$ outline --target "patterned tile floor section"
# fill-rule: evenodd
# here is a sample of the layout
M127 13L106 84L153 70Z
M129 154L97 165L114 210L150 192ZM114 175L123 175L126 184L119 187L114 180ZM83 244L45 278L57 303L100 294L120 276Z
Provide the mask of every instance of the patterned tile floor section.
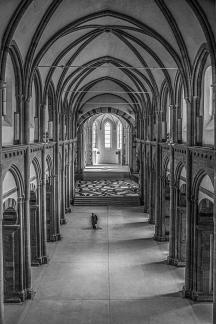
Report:
M99 180L91 180L93 181L85 180L87 181L80 180L76 182L75 195L77 197L93 197L97 196L108 197L115 197L124 196L122 197L131 196L139 196L139 185L135 182L129 179L103 179Z

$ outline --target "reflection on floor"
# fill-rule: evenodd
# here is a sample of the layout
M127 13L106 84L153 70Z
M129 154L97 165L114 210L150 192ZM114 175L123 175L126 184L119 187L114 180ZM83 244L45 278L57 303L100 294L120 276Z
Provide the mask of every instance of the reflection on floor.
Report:
M64 240L48 244L49 249L50 263L33 269L33 287L36 291L35 299L20 305L5 305L6 324L122 324L212 324L212 303L194 303L187 299L182 298L180 292L184 283L184 269L166 265L166 260L168 253L168 242L157 242L152 239L154 227L148 223L147 215L143 214L142 207L124 208L98 207L75 207L72 214L67 216L68 225L61 227ZM90 212L94 212L98 215L100 230L91 230L90 225Z
M98 164L96 165L86 166L83 171L83 179L86 180L96 179L109 178L115 179L116 178L129 178L130 176L130 170L128 166L124 166L117 164Z
M117 164L99 164L95 165L85 166L84 173L85 171L92 172L98 171L103 172L110 172L108 171L117 172L129 172L129 168L128 166L124 166Z
M139 196L139 185L135 182L129 179L120 179L122 180L114 179L101 179L103 180L82 181L80 180L76 182L75 195L76 196L80 196L91 197L95 196L102 197L112 197Z

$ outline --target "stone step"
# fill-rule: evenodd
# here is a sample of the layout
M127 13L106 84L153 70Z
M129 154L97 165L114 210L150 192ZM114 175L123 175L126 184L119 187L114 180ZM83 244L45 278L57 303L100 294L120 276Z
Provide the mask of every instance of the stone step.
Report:
M130 178L130 173L128 172L103 172L105 171L101 172L100 171L96 172L88 172L84 171L83 174L83 180L97 180L106 178L107 179L113 179Z
M138 196L132 197L128 196L126 197L75 197L74 202L74 206L103 206L112 205L117 206L115 205L124 206L140 206L140 200Z

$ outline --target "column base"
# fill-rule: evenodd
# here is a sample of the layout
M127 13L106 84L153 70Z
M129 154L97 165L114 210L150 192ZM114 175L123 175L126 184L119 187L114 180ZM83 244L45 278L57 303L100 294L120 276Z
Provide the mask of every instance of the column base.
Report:
M156 241L163 242L170 240L166 237L162 236L154 235L153 239Z
M213 293L207 294L203 292L194 290L186 290L184 286L182 291L184 299L185 298L189 298L193 300L193 301L204 302L212 302L213 300Z
M43 256L41 257L42 263L43 264L48 264L49 260L49 257L47 256Z
M32 288L28 288L26 291L26 299L33 299L36 293Z
M63 219L60 219L60 225L68 224L67 223L67 222L65 218L61 218Z
M31 266L33 267L37 267L41 265L42 263L41 264L41 259L39 258L37 258L31 261Z
M168 264L171 265L178 267L185 267L186 263L183 261L179 260L175 258L169 257L168 255L167 260Z
M4 298L4 302L7 303L22 303L26 300L29 299L33 299L36 293L33 289L26 289L24 290L18 291L13 295L9 296L5 296Z
M50 241L50 242L54 242L58 241L62 239L61 234L53 234L52 236L51 234Z
M150 218L149 220L149 224L150 224L154 225L155 223L155 221L154 220Z
M185 286L183 286L182 291L182 296L183 298L187 298L192 299L192 291L190 289L186 289Z
M13 303L13 304L17 303L21 303L26 299L23 291L23 295L22 297L22 293L17 292L16 295L12 296L4 296L4 303Z

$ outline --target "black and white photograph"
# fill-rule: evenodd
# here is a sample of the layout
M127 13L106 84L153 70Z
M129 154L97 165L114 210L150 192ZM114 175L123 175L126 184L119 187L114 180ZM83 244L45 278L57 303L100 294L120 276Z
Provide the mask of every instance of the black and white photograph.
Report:
M216 0L0 0L0 160L0 324L216 324Z

